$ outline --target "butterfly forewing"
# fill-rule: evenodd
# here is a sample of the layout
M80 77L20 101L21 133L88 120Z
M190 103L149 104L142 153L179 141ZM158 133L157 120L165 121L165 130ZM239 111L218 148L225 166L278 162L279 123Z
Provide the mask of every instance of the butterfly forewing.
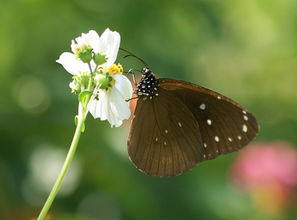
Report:
M195 166L198 162L203 160L203 155L201 151L202 147L202 139L200 135L199 126L194 116L185 104L171 92L164 89L160 88L159 92L159 96L152 99L140 97L138 101L131 127L128 143L128 150L130 158L137 168L152 176L173 176L181 173Z
M221 154L232 152L237 150L249 143L254 138L258 132L258 125L254 116L243 107L234 101L220 94L197 85L177 80L169 79L159 79L160 87L175 95L177 97L185 104L195 117L196 120L199 125L203 144L203 159L211 159Z

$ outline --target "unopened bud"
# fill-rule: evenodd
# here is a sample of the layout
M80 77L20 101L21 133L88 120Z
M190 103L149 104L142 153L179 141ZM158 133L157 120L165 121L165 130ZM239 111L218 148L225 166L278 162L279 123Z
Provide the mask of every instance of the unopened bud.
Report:
M92 59L92 49L90 48L85 48L85 49L79 52L78 54L78 58L80 59L85 63L89 63Z
M98 53L96 54L95 54L93 58L95 63L98 65L102 65L102 64L106 63L108 58L106 57L107 56L99 53Z

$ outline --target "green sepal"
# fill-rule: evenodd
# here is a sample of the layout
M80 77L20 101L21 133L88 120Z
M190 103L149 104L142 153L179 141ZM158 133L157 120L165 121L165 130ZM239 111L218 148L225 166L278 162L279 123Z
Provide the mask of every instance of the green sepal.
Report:
M78 57L80 59L85 63L89 63L92 59L92 48L85 48L79 52Z
M78 97L79 102L83 104L82 105L85 107L86 106L88 101L89 101L89 99L92 94L92 92L88 91L84 91L80 93Z
M78 116L77 114L74 118L74 122L75 126L77 126L78 120Z
M93 58L94 62L98 65L102 65L102 64L106 63L108 58L106 57L107 56L99 53L96 54L94 54Z

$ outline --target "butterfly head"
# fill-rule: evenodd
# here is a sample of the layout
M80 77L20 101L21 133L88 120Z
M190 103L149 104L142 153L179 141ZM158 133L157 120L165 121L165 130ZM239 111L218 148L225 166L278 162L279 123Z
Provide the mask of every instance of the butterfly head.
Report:
M150 76L148 75L152 74L152 72L149 68L145 67L143 69L142 67L141 73L143 77Z

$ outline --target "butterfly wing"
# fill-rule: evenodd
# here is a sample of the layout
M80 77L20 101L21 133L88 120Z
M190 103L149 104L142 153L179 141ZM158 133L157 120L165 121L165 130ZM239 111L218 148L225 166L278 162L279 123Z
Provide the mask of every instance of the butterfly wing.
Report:
M255 137L258 132L258 125L254 116L246 109L234 101L218 93L191 83L178 80L168 79L158 79L159 85L159 96L149 99L141 96L138 100L131 127L128 142L128 151L131 161L135 164L137 168L152 176L174 176L186 171L195 166L198 162L214 158L221 154L232 152L238 150L247 144Z
M203 145L202 151L204 159L212 159L220 155L238 150L249 143L256 135L260 129L254 116L249 111L239 104L232 100L218 93L194 84L178 80L168 79L159 79L159 86L179 98L183 104L185 104L194 116L199 125L200 131L199 135L202 139Z
M152 176L172 176L177 175L195 166L198 162L203 160L203 155L201 151L202 142L197 121L192 113L185 104L170 91L160 88L159 95L151 99L144 97L138 99L130 131L128 142L128 151L131 161L135 164L137 168Z

